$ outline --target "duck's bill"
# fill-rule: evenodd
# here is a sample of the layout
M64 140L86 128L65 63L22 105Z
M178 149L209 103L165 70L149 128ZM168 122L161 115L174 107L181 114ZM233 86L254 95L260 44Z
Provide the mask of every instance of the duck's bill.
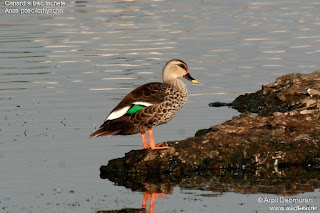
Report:
M183 76L184 78L192 82L192 83L199 84L199 82L193 78L191 76L188 72L187 74Z

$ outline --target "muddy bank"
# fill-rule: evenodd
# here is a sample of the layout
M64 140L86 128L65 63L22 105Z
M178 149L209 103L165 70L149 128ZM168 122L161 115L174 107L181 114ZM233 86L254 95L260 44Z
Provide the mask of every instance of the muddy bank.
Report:
M198 131L195 137L191 137L184 140L164 143L172 148L164 150L132 150L122 158L111 160L107 166L101 166L100 170L102 175L116 174L116 176L138 175L140 177L154 177L168 174L174 177L187 177L205 171L233 169L249 170L256 169L274 170L296 166L304 168L315 169L320 168L320 114L319 109L320 71L309 74L294 74L282 76L273 83L264 85L259 92L239 96L231 105L243 113L233 119L207 129ZM255 115L250 112L259 113Z

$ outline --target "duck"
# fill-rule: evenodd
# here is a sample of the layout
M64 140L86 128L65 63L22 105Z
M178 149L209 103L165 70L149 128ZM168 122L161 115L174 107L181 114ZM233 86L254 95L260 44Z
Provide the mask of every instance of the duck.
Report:
M169 147L162 144L156 144L154 139L153 128L159 125L167 123L172 120L183 107L187 101L188 94L186 85L180 79L182 77L196 84L200 83L190 75L188 66L185 62L179 59L170 59L165 65L162 70L162 82L155 82L147 83L138 87L125 96L115 108L108 115L99 129L93 132L89 137L103 137L117 135L124 135L141 134L142 143L142 147L146 149L156 150L159 149L168 149ZM146 135L147 131L149 139L149 145Z

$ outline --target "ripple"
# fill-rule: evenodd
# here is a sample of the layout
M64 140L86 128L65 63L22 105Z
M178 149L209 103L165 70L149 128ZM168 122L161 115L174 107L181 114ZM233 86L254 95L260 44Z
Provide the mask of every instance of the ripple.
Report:
M302 48L313 47L310 45L302 45L298 46L289 46L289 48L296 48L294 49Z
M315 68L318 66L314 65L299 65L299 67L304 68Z
M219 92L203 93L198 93L190 94L188 95L192 97L199 96L204 96L219 95L223 95L234 94L238 94L251 93L248 91L236 91L234 92Z
M320 53L320 50L313 50L315 51L310 51L304 52L307 54L309 54Z
M6 73L0 74L1 75L36 75L51 74L56 74L53 72L31 72L33 73L28 72L24 72L22 73ZM2 69L1 67L0 69Z
M263 41L270 40L274 40L274 38L248 38L243 40L250 41Z
M119 55L120 54L84 54L81 56L87 56L92 57L96 56L103 57L111 57Z
M128 77L112 77L110 78L103 78L100 80L133 80L138 78Z
M270 33L286 33L290 31L288 30L277 30L269 32Z
M266 60L277 60L275 61L279 60L283 60L283 58L277 57L257 57L257 59Z
M27 88L0 88L0 91L9 91L14 90L12 91L17 90L24 90Z
M79 46L65 45L48 45L43 47L48 48L62 48L71 47L74 48Z
M246 66L240 66L237 68L242 69L254 69L256 67Z
M284 65L276 64L266 64L261 66L268 67L280 67Z
M27 83L30 81L26 81L20 80L22 81L14 80L12 81L0 81L0 85L2 83Z
M153 74L155 72L137 72L137 74L148 75L149 74Z
M139 67L149 65L151 64L146 63L144 64L98 64L94 66L101 67Z
M263 53L271 54L278 53L284 53L288 51L282 50L276 50L274 51L263 51Z
M126 71L124 70L106 70L102 71L87 71L81 72L86 74L97 73L116 73Z
M209 50L209 52L230 52L234 50L232 49L211 49L213 50Z
M50 85L55 84L59 84L59 82L53 81L32 81L29 83L38 84L52 84Z
M131 88L91 88L88 90L93 91L104 91L119 90L128 90Z
M252 5L273 5L278 3L275 2L252 2L248 4Z
M303 39L316 38L320 38L320 36L297 36L299 37L294 37L292 38L299 39Z
M141 46L141 44L139 43L107 43L109 44L104 44L100 46L111 46L109 47L114 46L123 47L123 46L127 47L136 46ZM144 46L148 46L163 45L174 44L178 43L173 41L170 41L166 42L158 42L148 43L144 44Z
M64 61L60 61L57 63L72 63L85 62L90 62L90 60L66 60Z

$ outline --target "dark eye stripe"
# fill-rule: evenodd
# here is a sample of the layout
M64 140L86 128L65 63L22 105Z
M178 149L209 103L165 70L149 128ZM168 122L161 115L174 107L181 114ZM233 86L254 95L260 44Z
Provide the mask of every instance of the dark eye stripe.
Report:
M186 66L183 64L179 64L179 66L186 70L187 70Z

